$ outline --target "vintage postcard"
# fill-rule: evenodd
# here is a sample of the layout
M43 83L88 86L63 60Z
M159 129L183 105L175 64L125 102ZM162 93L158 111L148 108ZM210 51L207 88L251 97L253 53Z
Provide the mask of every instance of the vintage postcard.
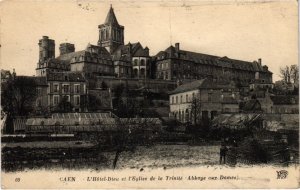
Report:
M176 1L158 0L118 0L113 1L95 0L86 1L80 0L49 1L27 0L5 0L0 3L1 71L1 188L6 189L87 189L128 188L132 189L151 188L169 189L238 188L299 188L299 78L298 55L298 1L260 0L180 0Z

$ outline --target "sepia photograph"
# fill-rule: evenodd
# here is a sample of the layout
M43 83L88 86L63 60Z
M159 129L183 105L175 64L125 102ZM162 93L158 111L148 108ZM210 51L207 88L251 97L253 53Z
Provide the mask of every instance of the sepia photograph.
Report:
M198 188L300 188L299 163L299 92L298 39L298 0L274 0L261 1L255 0L178 0L174 1L160 0L109 0L66 0L62 1L14 0L2 0L0 4L0 22L1 106L1 188L6 189L37 188L41 189L112 188Z

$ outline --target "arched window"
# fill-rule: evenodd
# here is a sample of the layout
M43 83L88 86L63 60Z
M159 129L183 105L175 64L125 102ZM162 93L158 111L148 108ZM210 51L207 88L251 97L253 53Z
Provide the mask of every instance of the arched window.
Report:
M190 120L189 111L190 110L186 109L185 116L185 121L188 122Z
M145 69L143 68L139 71L141 72L141 76L145 76Z
M106 40L108 40L109 36L109 32L110 31L106 30Z
M133 66L137 66L138 65L138 61L139 60L135 59L134 60Z
M138 69L134 69L133 72L134 73L134 77L137 77L138 75Z
M142 59L141 62L141 66L145 66L145 60Z

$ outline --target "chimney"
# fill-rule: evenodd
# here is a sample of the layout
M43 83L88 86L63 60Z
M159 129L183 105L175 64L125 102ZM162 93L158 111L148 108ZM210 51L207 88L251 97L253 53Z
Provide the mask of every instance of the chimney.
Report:
M132 45L129 41L128 46L128 52L131 56L132 49Z
M178 52L180 49L180 44L179 43L175 43L175 50Z
M146 53L148 57L149 55L149 48L146 46L144 50Z
M258 62L261 66L262 61L261 57L260 59L259 57Z
M60 52L60 56L61 55L73 52L75 51L75 47L74 44L68 43L63 43L59 45L61 46L59 48Z

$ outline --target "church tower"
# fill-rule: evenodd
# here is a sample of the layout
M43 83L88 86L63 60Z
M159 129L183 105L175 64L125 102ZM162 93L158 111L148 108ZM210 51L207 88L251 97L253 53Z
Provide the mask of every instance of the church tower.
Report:
M112 53L116 50L118 46L123 45L124 45L124 26L119 25L119 24L114 13L112 6L111 6L106 18L105 23L103 24L98 26L99 30L99 35L98 46L104 47L111 53Z

